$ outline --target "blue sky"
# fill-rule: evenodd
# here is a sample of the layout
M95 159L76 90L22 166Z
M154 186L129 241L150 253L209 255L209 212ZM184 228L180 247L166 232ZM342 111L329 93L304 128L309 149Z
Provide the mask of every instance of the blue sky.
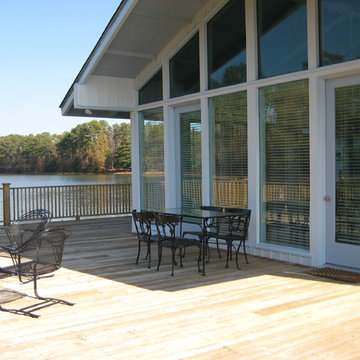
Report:
M0 119L0 136L11 134L19 134L23 135L47 132L54 134L60 134L70 130L78 124L91 120L87 118L62 117L59 105L106 26L119 5L121 0L0 0L0 102L1 106ZM110 120L109 124L113 124L116 120Z

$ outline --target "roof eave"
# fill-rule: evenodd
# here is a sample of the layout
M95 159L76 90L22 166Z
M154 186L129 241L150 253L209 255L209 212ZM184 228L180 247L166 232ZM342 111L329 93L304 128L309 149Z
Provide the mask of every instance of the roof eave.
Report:
M59 107L62 109L62 114L67 115L67 109L69 109L69 102L73 104L74 94L74 85L77 83L83 83L92 73L102 56L104 54L118 30L129 15L138 0L122 0L119 6L110 20L95 46L91 52L71 86L67 92Z

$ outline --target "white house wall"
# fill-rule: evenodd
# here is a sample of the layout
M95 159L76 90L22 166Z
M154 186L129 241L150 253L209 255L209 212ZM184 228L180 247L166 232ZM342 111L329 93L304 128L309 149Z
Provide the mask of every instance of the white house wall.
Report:
M256 0L245 0L247 40L247 82L223 88L207 91L206 55L206 23L227 1L223 1L210 1L194 18L192 23L185 26L181 32L167 45L159 55L135 80L134 86L137 91L161 66L163 70L163 101L136 107L136 112L156 107L162 106L164 111L165 139L165 178L167 182L166 197L166 206L175 206L176 198L172 187L175 183L174 145L175 141L174 115L176 107L198 102L201 107L203 132L202 136L203 186L203 203L208 204L210 199L209 158L208 149L209 145L208 134L208 98L215 96L246 90L248 103L248 207L252 209L252 219L250 224L248 245L249 253L261 256L308 265L320 266L325 263L326 235L326 205L324 199L326 195L326 172L325 163L326 153L325 110L326 106L325 85L328 79L360 74L360 64L359 60L327 66L319 67L318 42L318 12L316 0L308 0L308 70L262 79L256 79L257 67L257 49ZM258 92L261 87L307 79L309 83L310 159L310 251L269 244L260 242L260 178L259 125ZM200 41L200 92L177 98L169 98L169 74L168 61L198 30ZM132 152L138 152L137 147L133 144ZM134 179L138 184L139 179Z
M129 111L133 110L136 104L137 94L134 88L134 80L126 78L107 77L99 76L92 76L83 84L75 84L74 89L74 107L82 109L112 109L120 111Z

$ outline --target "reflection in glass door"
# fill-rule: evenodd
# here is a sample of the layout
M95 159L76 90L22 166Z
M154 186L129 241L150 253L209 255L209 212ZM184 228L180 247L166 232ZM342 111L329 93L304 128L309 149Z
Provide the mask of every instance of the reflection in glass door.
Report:
M181 193L181 206L186 207L199 207L202 203L202 174L201 151L201 113L198 109L194 110L179 112L180 138L180 159Z
M360 268L360 78L358 83L348 84L342 80L338 80L328 83L328 111L327 115L328 137L328 174L329 178L328 189L328 210L327 259L327 263Z

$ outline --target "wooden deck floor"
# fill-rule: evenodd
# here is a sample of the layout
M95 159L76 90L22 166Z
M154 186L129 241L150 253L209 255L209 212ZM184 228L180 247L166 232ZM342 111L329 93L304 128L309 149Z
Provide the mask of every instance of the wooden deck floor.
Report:
M250 257L250 264L244 265L242 270L237 270L233 262L229 269L224 269L224 259L213 258L207 269L207 276L201 276L196 269L195 253L187 253L184 269L176 268L175 277L170 277L170 261L166 257L159 272L146 268L146 261L134 265L137 243L131 231L129 218L72 223L73 233L66 243L64 265L54 277L40 280L39 285L40 294L59 297L77 303L73 307L56 305L40 310L41 318L35 319L0 311L0 360L20 359L93 360L112 359L247 359L285 359L360 359L360 290L359 286L324 280L307 275L307 268L291 264L254 257ZM19 284L16 278L0 276L0 292L6 288L32 294L32 284ZM11 304L14 308L17 304L33 299L23 299ZM0 265L10 260L0 256ZM0 242L5 241L5 236L1 233Z

